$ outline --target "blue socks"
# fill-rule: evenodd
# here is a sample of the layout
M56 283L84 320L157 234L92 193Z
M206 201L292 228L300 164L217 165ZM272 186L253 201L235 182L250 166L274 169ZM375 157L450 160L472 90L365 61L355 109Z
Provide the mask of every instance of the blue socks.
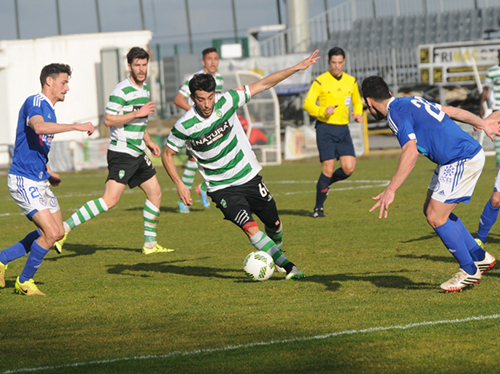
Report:
M34 275L40 266L45 256L50 250L42 247L34 240L30 249L30 253L24 268L19 278L20 282L22 283L30 279L33 279Z
M474 262L484 260L485 256L485 251L478 244L464 225L460 218L453 213L450 213L449 219L454 222L457 227L462 235L467 248Z
M449 218L444 224L434 229L442 241L443 243L457 260L460 266L467 274L473 275L477 272L477 268L466 245L466 243L460 229L457 226L456 222Z
M488 200L487 204L486 204L480 219L477 235L477 238L481 240L484 244L486 241L489 233L492 227L496 221L498 216L499 211L500 207L493 207L491 204L491 200Z
M33 242L40 237L40 230L35 230L27 235L25 238L10 247L5 249L0 252L0 262L5 265L12 261L25 255L29 252Z

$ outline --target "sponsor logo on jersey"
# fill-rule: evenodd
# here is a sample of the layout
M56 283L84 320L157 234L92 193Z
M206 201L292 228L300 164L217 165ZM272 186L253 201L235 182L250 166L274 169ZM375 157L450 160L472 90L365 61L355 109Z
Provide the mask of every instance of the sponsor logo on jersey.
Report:
M203 134L198 137L191 140L191 144L194 150L203 150L209 147L215 142L219 140L225 136L230 133L232 128L227 120L212 128L211 132Z
M134 105L132 109L133 111L137 111L141 109L143 105ZM148 118L148 115L147 115L143 117L139 117L142 118Z
M50 147L54 136L53 134L49 135L39 135L39 142L41 146L42 146L46 145Z
M245 90L244 86L241 86L234 89L236 91L244 91Z

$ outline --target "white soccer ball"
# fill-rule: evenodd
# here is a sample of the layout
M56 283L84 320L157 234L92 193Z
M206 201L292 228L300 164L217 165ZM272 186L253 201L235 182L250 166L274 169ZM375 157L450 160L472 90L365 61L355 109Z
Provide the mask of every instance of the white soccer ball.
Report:
M261 281L267 280L272 276L274 272L275 266L274 262L271 256L267 253L263 251L259 251L250 253L245 259L243 265L243 269L248 277L254 280Z

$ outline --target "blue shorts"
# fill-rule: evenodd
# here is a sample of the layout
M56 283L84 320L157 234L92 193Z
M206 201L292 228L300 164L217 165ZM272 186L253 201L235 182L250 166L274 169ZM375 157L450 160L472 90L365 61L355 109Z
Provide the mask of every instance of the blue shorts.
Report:
M355 153L353 144L348 125L332 125L317 121L316 124L316 139L321 162L332 159L338 159L343 156L351 156L355 157Z

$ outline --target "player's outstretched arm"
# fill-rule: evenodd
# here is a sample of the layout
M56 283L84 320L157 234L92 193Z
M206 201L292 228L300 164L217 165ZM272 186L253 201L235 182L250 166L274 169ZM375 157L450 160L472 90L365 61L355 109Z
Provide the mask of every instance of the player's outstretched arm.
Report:
M91 122L87 122L80 124L61 124L49 122L45 122L43 117L40 115L35 115L28 121L28 125L34 130L36 134L40 135L44 135L55 134L72 131L79 131L86 132L90 136L94 132L95 128Z
M408 177L415 165L418 158L418 152L415 140L410 140L403 146L401 155L398 164L397 169L388 186L382 193L372 199L378 202L368 211L371 212L380 207L379 218L387 218L389 205L394 201L396 191Z
M449 115L452 119L467 123L473 126L476 131L483 130L489 138L493 141L494 139L494 135L499 135L500 129L498 122L499 120L498 115L495 116L491 115L487 118L483 119L466 110L449 106L443 106L442 110Z
M270 75L265 77L258 81L249 85L250 93L252 97L263 91L273 87L277 84L299 71L308 69L312 65L316 63L320 56L317 56L320 50L316 50L307 58L296 65L292 67L276 72Z
M185 205L192 205L192 201L190 193L190 190L186 187L178 173L173 158L177 152L176 152L168 146L165 146L162 155L162 161L164 168L176 187L179 197Z

